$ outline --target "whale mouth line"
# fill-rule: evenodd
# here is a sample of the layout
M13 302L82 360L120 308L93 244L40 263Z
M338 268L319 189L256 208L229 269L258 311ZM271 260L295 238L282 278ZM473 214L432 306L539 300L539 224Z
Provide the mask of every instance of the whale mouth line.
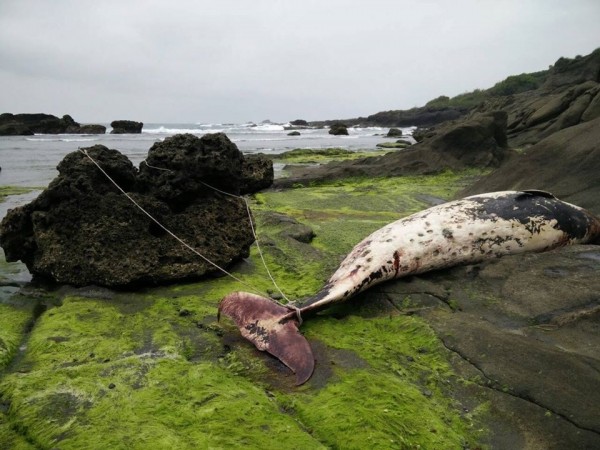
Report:
M265 351L277 358L296 374L296 385L302 385L311 377L314 370L315 360L309 343L299 330L299 324L296 312L276 303L268 298L245 292L234 292L223 298L219 305L219 318L222 313L234 321L243 337L255 345L258 350Z

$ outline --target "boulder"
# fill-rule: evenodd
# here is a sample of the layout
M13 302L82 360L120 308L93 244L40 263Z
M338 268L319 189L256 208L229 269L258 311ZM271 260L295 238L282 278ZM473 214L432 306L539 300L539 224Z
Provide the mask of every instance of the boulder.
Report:
M112 129L111 134L139 134L142 132L143 124L142 122L138 122L129 120L116 120L110 123Z
M433 135L432 129L430 128L417 128L417 129L413 131L412 136L414 140L418 143Z
M403 135L402 130L397 128L390 128L386 136L389 137L402 137Z
M341 123L332 124L329 130L329 134L336 135L348 135L347 125Z
M234 144L222 133L200 137L189 135L177 135L153 145L139 170L120 152L98 145L85 149L122 189L162 225L157 224L138 208L81 152L69 153L58 166L59 175L37 199L24 206L10 210L0 225L0 244L4 249L7 261L22 260L33 275L61 283L77 285L132 286L142 284L155 284L200 277L219 272L215 267L174 239L163 226L220 267L226 267L249 254L249 247L254 240L244 200L223 193L237 194L253 185L242 177L244 157Z
M79 134L105 134L106 132L106 127L102 125L94 124L87 124L85 125L81 125L79 129Z
M274 177L273 163L272 160L263 155L246 155L242 163L242 182L240 188L240 193L245 194L255 192L267 188L273 183Z

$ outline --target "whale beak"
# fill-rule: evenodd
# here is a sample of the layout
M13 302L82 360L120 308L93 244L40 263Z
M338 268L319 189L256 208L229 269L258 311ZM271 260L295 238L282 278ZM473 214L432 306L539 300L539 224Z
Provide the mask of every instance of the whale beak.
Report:
M238 327L242 336L254 344L257 349L267 352L276 357L296 374L296 385L302 385L310 378L314 370L315 362L311 347L305 337L299 332L297 320L290 315L290 310L278 304L267 298L246 292L235 292L223 298L219 305L219 318L222 313L231 318Z

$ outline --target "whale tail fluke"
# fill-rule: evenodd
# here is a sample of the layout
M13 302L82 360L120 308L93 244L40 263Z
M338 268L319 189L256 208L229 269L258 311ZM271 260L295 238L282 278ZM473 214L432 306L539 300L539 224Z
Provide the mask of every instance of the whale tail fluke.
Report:
M255 345L257 349L267 352L276 357L295 373L297 386L305 383L313 373L315 361L311 348L308 342L298 329L298 322L295 315L290 313L289 309L274 302L268 298L245 292L235 292L223 298L219 305L219 315L224 314L233 320L244 337Z

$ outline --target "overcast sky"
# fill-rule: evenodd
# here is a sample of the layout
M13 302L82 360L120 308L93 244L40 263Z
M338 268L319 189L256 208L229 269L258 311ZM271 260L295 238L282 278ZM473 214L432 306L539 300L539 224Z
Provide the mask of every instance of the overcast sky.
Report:
M0 112L45 112L61 116L68 113L80 122L108 122L117 118L154 122L206 122L285 121L300 118L311 120L360 117L384 110L417 107L440 95L454 95L478 88L486 88L510 75L546 69L561 56L587 55L600 45L600 0L453 0L361 0L212 0L167 1L139 0L0 0Z

